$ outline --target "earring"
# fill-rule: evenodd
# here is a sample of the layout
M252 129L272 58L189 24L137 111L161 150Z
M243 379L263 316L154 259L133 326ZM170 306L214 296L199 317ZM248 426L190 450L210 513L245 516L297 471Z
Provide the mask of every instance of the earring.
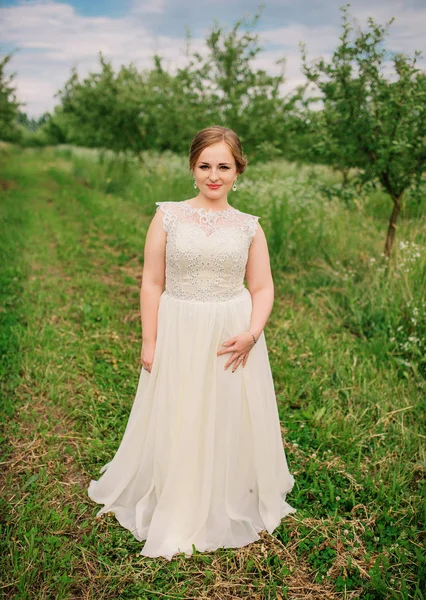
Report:
M237 190L237 186L236 184L237 180L235 180L232 187L233 191L236 191Z
M196 179L194 177L194 187L196 190L197 186Z

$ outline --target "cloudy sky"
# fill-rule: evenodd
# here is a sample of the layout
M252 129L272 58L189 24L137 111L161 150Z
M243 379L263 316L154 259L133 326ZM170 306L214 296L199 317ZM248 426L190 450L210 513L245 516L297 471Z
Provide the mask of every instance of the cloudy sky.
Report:
M262 5L261 15L255 30L259 35L259 43L263 49L254 64L273 73L278 73L277 60L286 57L284 94L303 81L300 66L299 41L306 42L309 58L329 55L337 45L341 27L341 12L339 8L345 2L336 0L202 0L71 0L67 1L45 0L0 0L0 56L13 53L7 68L8 73L15 72L18 99L25 104L21 109L32 117L37 117L58 103L54 95L69 77L73 65L81 76L99 67L98 52L102 51L115 67L132 62L140 69L151 67L153 54L157 53L164 57L164 64L171 72L185 64L185 38L187 30L191 33L192 49L203 53L205 39L215 20L228 30L241 18L252 19ZM350 13L365 27L369 15L383 25L394 16L387 45L390 50L413 53L416 48L426 54L426 0L353 0L350 4ZM425 57L421 65L426 65Z

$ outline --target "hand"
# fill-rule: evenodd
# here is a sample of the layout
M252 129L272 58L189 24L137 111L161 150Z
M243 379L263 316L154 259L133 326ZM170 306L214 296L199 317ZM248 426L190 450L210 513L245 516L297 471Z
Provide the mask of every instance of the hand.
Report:
M227 340L222 344L225 348L218 351L217 354L218 356L225 353L232 352L233 354L228 360L224 367L225 370L235 361L232 371L233 373L241 362L244 368L246 365L249 353L254 345L253 336L248 330Z
M155 343L143 343L141 351L140 360L143 367L145 369L150 373L152 368L153 361L155 352Z

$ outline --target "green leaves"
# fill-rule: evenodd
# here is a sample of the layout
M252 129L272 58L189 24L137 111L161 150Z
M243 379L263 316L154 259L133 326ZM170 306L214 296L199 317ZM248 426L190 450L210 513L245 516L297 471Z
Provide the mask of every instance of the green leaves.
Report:
M13 74L7 77L5 73L5 68L7 64L11 59L11 55L6 55L0 62L0 139L10 141L18 141L20 133L16 122L19 112L19 106L23 103L19 103L15 94L16 89L12 84L15 74Z
M416 52L412 58L398 52L393 58L393 73L389 74L389 53L383 46L391 20L383 27L369 17L367 30L363 31L359 26L350 27L347 6L342 8L343 16L343 31L338 46L329 62L321 59L311 66L307 64L306 49L302 47L303 70L308 80L314 83L322 93L323 108L321 117L316 119L313 137L321 141L313 145L314 150L320 153L324 161L338 169L359 168L365 181L378 180L394 202L398 204L406 189L421 184L419 175L425 171L426 161L425 139L426 135L426 75L417 68L416 63L420 53ZM397 214L395 210L391 218L384 254L389 255L394 238Z

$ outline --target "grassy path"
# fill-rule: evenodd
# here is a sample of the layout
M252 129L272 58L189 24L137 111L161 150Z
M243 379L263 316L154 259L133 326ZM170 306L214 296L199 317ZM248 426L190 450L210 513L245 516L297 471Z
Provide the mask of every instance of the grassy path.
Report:
M239 550L196 555L190 560L151 560L139 555L141 545L108 514L95 521L96 508L86 495L88 483L115 451L123 433L136 388L140 342L139 297L144 237L150 218L136 202L94 190L77 171L72 161L49 154L27 151L24 159L13 151L1 158L1 302L1 388L3 411L2 534L1 571L5 573L0 588L6 598L20 599L224 599L248 597L252 599L424 598L420 591L425 572L418 535L424 514L419 492L422 466L418 458L422 437L415 406L419 388L414 380L396 379L386 366L374 358L378 353L294 289L290 278L277 282L277 300L267 334L288 455L297 484L290 500L299 513L284 520L273 536L262 534L259 542Z

